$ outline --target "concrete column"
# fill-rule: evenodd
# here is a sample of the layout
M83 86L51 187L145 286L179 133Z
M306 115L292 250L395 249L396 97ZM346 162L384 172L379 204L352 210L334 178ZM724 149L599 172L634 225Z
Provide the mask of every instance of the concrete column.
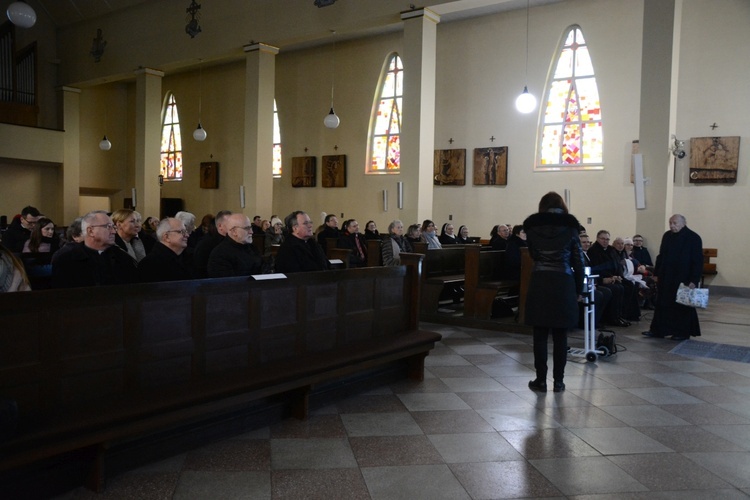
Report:
M242 181L245 191L245 208L241 210L252 219L255 214L260 214L264 217L269 217L272 211L273 191L273 106L275 94L275 57L280 49L261 43L255 43L244 47L246 54L246 71L244 149L243 172Z
M135 187L137 191L136 210L145 217L150 214L160 214L160 187L158 183L158 177L160 172L161 126L162 86L163 72L148 68L143 68L136 71L135 153L134 163L135 167L135 181L134 186L126 186L126 195L131 187Z
M404 12L400 15L404 23L404 50L403 55L404 73L403 114L400 143L401 149L401 179L404 184L405 207L400 216L403 221L420 221L433 217L433 173L435 110L436 45L437 25L441 18L429 9L424 8Z
M80 99L81 89L63 86L58 88L59 96L58 101L62 107L61 111L58 115L62 121L60 128L64 130L63 163L59 176L62 189L62 209L63 219L57 223L65 226L79 216L80 166Z
M663 0L656 2L644 2L641 84L640 121L639 141L640 151L643 155L644 177L649 179L645 186L646 209L636 211L636 231L646 236L653 258L657 254L662 235L668 226L668 219L673 210L674 172L674 160L668 149L671 135L675 132L677 91L679 60L679 30L682 0Z

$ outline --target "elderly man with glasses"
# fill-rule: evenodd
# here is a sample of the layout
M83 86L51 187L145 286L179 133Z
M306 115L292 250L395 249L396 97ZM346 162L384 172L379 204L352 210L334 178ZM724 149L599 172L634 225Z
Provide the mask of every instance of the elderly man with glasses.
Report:
M10 250L15 253L21 253L23 249L25 242L30 239L31 233L41 215L37 208L31 206L27 206L22 209L20 217L15 217L2 237L3 244Z
M329 270L329 264L323 249L313 237L313 223L308 214L302 211L295 211L285 218L288 235L280 246L275 265L275 272L286 273Z
M250 219L241 213L234 213L227 218L227 234L224 240L211 252L208 262L207 270L209 278L240 276L246 276L263 273L263 262L258 251L252 243L253 231Z
M158 242L151 251L138 265L139 282L154 282L188 280L195 278L189 257L185 251L188 245L189 231L181 220L176 218L166 218L159 222L156 231Z
M124 251L115 245L115 237L116 227L105 211L94 211L85 215L81 222L81 229L85 240L58 258L52 266L52 287L57 288L65 288L134 283L137 278L137 266L135 260Z

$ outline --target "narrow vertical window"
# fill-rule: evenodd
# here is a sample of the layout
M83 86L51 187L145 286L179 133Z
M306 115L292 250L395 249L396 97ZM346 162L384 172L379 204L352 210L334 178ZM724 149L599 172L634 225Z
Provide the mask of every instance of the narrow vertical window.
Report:
M383 68L376 91L370 127L369 148L367 172L372 174L387 173L398 173L400 169L400 137L402 118L403 79L403 64L399 55L394 53L389 55Z
M167 180L182 180L183 172L181 142L181 136L177 106L173 93L169 93L165 100L165 104L163 112L163 120L161 142L161 157L160 174Z
M273 178L280 178L282 174L282 167L281 146L280 131L276 101L274 98L273 136Z
M541 140L536 170L603 169L603 134L599 94L593 66L588 47L579 26L574 25L569 28L564 37L549 84L545 110L541 127Z

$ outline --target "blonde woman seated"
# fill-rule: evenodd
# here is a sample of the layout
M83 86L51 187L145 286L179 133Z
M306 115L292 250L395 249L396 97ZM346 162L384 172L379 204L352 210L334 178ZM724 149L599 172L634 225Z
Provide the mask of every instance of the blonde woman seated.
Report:
M404 228L402 221L395 220L388 225L388 235L383 237L381 245L382 260L384 266L397 266L401 264L400 257L400 252L412 252L412 247L408 240L403 236Z

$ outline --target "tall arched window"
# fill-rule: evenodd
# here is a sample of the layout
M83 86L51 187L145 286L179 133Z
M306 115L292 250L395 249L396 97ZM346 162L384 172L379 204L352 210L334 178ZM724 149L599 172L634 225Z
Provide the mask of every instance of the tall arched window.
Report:
M181 144L181 136L177 106L174 94L170 93L166 96L163 112L161 144L161 160L160 173L165 180L181 180L183 175L182 155Z
M276 101L274 98L273 137L273 178L280 178L282 174L282 167L281 146L280 131Z
M541 140L537 170L558 170L603 169L603 135L599 94L593 66L588 47L584 39L580 26L574 25L567 30L557 56L548 90L546 108L541 126Z
M403 79L403 64L401 59L395 52L387 57L377 86L370 124L370 134L368 148L369 163L367 167L367 173L377 174L382 173L398 173L400 169L400 137L402 118Z

